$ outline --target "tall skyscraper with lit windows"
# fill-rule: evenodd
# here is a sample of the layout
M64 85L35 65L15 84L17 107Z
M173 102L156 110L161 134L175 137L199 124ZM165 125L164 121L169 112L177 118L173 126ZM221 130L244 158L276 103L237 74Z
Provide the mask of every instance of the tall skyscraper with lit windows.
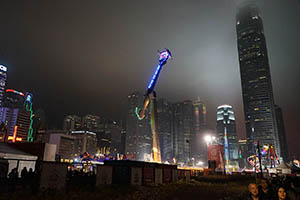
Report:
M275 148L278 156L280 153L280 147L278 139L275 110L269 63L266 43L262 20L257 6L253 4L249 4L239 8L236 18L236 22L237 40L239 57L240 71L242 87L244 110L247 138L251 142L259 141L261 145L268 144L272 144ZM252 152L254 152L254 148L252 148Z

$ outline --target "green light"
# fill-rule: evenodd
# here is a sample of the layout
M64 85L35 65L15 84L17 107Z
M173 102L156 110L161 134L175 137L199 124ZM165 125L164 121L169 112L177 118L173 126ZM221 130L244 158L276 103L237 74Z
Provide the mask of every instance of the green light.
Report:
M136 115L140 121L141 120L144 119L139 116L139 110L137 106L135 110Z
M32 128L33 122L33 117L32 102L32 98L31 94L27 94L26 101L24 102L26 110L26 111L30 112L30 125L28 133L27 142L33 142L33 126Z

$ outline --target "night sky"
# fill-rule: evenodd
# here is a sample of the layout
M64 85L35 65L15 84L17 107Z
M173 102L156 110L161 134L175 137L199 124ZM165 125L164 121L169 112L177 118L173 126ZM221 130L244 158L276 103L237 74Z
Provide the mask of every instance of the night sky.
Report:
M116 120L120 118L122 105L126 103L127 95L135 91L145 91L158 61L157 49L168 48L173 52L173 59L162 69L156 88L158 98L165 98L173 102L187 100L194 100L199 96L208 106L208 124L214 129L216 118L216 107L222 104L229 104L233 106L236 116L239 137L245 137L245 131L235 25L236 5L242 1L235 0L197 0L189 1L175 0L155 1L121 0L109 1L99 0L79 1L53 0L49 1L27 0L0 0L0 63L8 67L8 88L24 91L32 91L35 109L42 108L50 124L60 127L64 116L68 114L84 115L89 113L111 118ZM275 101L283 110L290 154L300 156L300 148L297 147L300 140L300 78L300 0L260 0L258 4L261 11L267 44Z

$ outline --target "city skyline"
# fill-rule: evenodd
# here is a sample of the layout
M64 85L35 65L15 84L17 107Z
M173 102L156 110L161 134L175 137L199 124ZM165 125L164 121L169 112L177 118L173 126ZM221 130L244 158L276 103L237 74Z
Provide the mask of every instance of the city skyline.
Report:
M42 107L46 111L46 115L52 122L56 118L61 119L58 123L62 124L63 117L69 114L100 114L116 119L119 115L121 102L126 100L127 95L137 90L144 91L154 70L157 59L156 50L167 47L173 52L173 58L162 72L157 88L158 99L165 98L173 102L188 100L194 100L199 96L207 105L208 126L214 127L216 106L223 104L231 104L236 114L238 136L245 138L244 119L240 81L235 24L236 6L234 1L227 1L218 4L211 2L205 4L197 3L187 5L179 2L174 6L168 8L167 2L153 3L113 3L98 4L92 3L81 8L79 4L70 5L54 2L52 6L43 4L2 3L1 21L7 19L1 39L3 44L0 48L0 62L8 68L7 87L22 91L31 91L35 98L36 108ZM277 2L263 1L260 5L268 49L274 96L277 104L282 107L290 150L300 155L296 142L298 125L297 121L299 94L295 94L300 84L296 77L299 73L299 60L298 56L300 39L295 37L300 34L298 23L299 15L299 1ZM112 13L119 13L118 17ZM285 31L280 27L286 27Z

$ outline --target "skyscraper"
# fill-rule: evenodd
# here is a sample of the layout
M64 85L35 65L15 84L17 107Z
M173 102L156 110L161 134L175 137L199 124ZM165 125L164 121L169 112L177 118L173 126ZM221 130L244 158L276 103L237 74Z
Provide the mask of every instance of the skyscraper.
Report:
M142 105L143 100L143 96L139 92L135 92L127 96L128 103L127 104L126 127L126 143L125 152L129 158L136 160L150 160L151 156L152 146L152 134L150 125L149 115L147 111L144 120L138 120L135 111L136 107Z
M173 147L174 145L174 155L177 161L183 163L187 164L191 159L191 142L193 131L193 106L192 101L186 100L187 101L176 103L174 105L174 142Z
M26 92L26 96L24 93L11 89L7 89L5 94L5 98L2 102L2 106L5 106L0 108L0 122L3 122L7 130L7 134L6 141L19 142L33 141L33 132L32 125L33 121L32 116L33 118L32 105L32 94Z
M78 130L81 128L82 120L81 122L81 117L80 117L76 115L69 115L64 118L63 126L63 130L67 131Z
M160 136L160 145L162 161L171 161L173 158L173 115L172 104L166 100L164 99L160 99L157 103L158 123L158 128Z
M82 118L82 123L81 128L84 130L92 131L94 132L98 132L100 128L100 117L96 115L93 115L89 114L83 117Z
M280 152L280 147L278 137L275 115L274 102L271 79L266 42L264 34L262 19L259 14L258 8L254 4L249 4L240 8L237 14L236 21L236 25L238 49L243 98L245 120L246 126L247 139L252 142L259 140L260 145L273 144L278 155ZM253 148L251 152L255 152Z
M5 66L1 65L0 66L0 107L4 106L3 105L4 92L6 84L7 74L6 75L7 69Z
M225 153L225 157L228 156L229 161L237 160L238 158L238 142L236 130L236 126L234 113L231 105L222 105L217 108L217 125L216 129L217 133L217 138L220 143L224 145L224 147L225 151L228 150L228 155L226 155L226 151Z
M192 139L191 143L192 147L191 153L193 158L194 158L196 163L201 162L207 163L207 145L204 139L206 133L207 135L208 133L206 125L206 105L198 98L197 100L193 101L193 130Z

